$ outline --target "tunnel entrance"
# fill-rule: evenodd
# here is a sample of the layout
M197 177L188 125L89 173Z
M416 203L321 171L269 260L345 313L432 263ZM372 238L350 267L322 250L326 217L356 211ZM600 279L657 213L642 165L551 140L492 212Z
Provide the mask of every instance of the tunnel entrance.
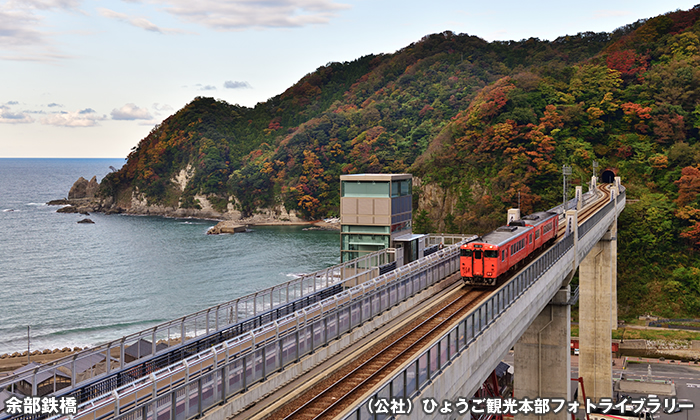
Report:
M614 172L610 170L605 170L601 175L602 184L603 183L609 184L614 182L615 176Z

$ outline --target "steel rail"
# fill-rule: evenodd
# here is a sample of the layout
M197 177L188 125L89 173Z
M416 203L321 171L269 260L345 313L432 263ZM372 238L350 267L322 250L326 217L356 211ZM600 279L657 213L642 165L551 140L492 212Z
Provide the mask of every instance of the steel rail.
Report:
M292 419L299 417L318 419L328 415L330 411L348 399L355 392L364 385L384 372L386 368L403 355L414 350L426 337L445 324L453 321L455 317L459 316L460 310L441 322L407 348L403 350L396 356L372 372L370 376L362 380L350 390L344 393L317 415L306 415L303 411L307 410L314 404L327 396L344 381L348 381L362 369L369 366L373 362L389 352L390 348L406 338L407 336L431 321L431 319L426 320L387 346L378 353L320 392L293 412L283 418ZM601 185L596 190L602 192L599 196L580 211L582 217L576 221L580 224L608 204L610 193L609 185ZM434 317L447 310L456 302L462 299L467 295L462 295L441 309ZM559 225L558 233L559 241L563 239L562 233L566 233L566 223ZM472 300L478 302L488 292L484 292ZM507 284L516 274L503 281Z
M477 291L472 290L462 294L441 308L435 313L390 343L382 345L382 349L348 373L320 392L293 412L284 417L284 419L292 419L298 417L309 417L305 412L314 404L323 404L321 400L329 396L342 383L356 379L361 380L342 396L334 401L322 411L310 418L317 419L324 417L332 410L349 399L357 391L365 385L385 372L392 364L406 355L414 352L424 346L426 340L430 340L446 326L454 322L455 317L460 317L464 310L468 310L470 304L481 301L485 295L489 294L491 290ZM409 346L384 363L381 358L391 355L392 348L404 341L410 341ZM456 310L427 331L422 333L419 331L434 322L437 317L454 309ZM370 375L362 380L362 376L364 369L369 369ZM371 367L372 363L380 363L379 367ZM418 338L416 334L421 334ZM475 297L472 292L476 293Z

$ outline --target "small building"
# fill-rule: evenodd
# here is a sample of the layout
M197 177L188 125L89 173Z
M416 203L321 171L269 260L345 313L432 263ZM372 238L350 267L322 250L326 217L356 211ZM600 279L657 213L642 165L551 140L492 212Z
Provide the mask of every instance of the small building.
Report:
M36 375L37 389L36 393L33 392L32 379L19 381L13 391L22 393L27 396L36 396L40 397L62 389L71 385L71 376L57 369L53 369L49 371L42 371ZM41 363L32 362L24 366L13 371L13 374L28 372L32 372L36 368L43 366Z
M5 403L12 398L16 398L12 401L8 404L12 404L13 401L17 404L17 401L22 401L26 397L20 394L14 393L7 390L2 390L0 393L0 412L4 412L6 407Z
M419 251L422 235L412 235L412 174L354 174L341 176L341 261L345 262L385 248L404 248L405 262L412 261L422 256Z
M137 342L125 348L124 353L125 363L128 363L140 358L151 355L152 351L152 344L149 340L139 339ZM156 352L168 347L166 343L156 343Z
M105 355L98 353L91 353L93 354L82 355L76 358L74 366L75 366L75 378L76 384L101 374L107 372L107 364ZM58 367L58 369L70 376L72 375L71 370L74 364L69 364L69 365ZM111 358L111 369L117 368L119 365L118 360Z

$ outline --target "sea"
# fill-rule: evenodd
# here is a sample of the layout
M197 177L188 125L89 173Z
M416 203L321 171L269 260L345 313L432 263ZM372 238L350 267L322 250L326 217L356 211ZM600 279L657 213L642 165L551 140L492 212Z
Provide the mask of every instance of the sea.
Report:
M58 206L47 206L48 201L67 197L69 189L79 177L101 179L113 169L109 167L121 168L124 159L19 159L1 158L0 163L0 354L26 351L28 340L32 351L68 347L90 347L266 288L339 263L339 232L306 230L299 226L254 227L248 232L229 235L206 235L206 231L217 221L143 216L91 214L85 215L56 213ZM95 224L80 224L76 222L88 216Z

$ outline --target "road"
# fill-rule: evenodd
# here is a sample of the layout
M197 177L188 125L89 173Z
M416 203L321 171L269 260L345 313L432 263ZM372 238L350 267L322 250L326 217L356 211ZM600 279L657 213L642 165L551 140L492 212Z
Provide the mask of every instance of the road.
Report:
M614 363L613 370L613 380L619 380L624 372L626 379L642 379L648 376L649 365L651 365L652 380L669 380L676 384L676 400L688 400L694 403L695 409L685 410L678 413L670 414L661 411L654 414L655 420L700 420L700 365L694 366L664 363L631 363L623 370L623 359L613 359ZM578 378L578 356L571 355L571 378ZM504 358L504 362L513 365L513 356L512 351ZM629 394L631 398L648 397L647 395L637 394ZM663 409L663 399L669 397L660 395ZM572 392L575 388L576 384L572 382ZM515 369L515 375L519 374Z

